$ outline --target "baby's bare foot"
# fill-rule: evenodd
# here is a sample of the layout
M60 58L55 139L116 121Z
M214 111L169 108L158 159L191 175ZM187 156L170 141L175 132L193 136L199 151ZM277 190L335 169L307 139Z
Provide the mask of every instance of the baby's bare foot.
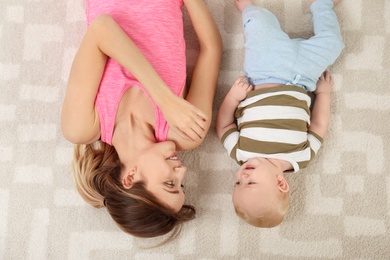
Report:
M234 0L236 4L237 8L240 12L241 14L249 4L253 4L253 0Z

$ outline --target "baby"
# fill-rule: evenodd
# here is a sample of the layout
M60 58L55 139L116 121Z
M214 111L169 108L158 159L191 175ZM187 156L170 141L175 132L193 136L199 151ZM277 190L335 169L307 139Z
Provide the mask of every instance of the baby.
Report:
M337 18L332 8L340 0L319 0L313 1L310 8L313 15L314 31L315 35L309 39L291 39L281 30L278 20L270 11L254 5L252 0L235 0L238 9L241 13L246 37L244 66L245 76L236 80L222 103L218 113L216 126L218 136L231 157L241 166L236 175L236 181L233 194L233 203L237 214L248 223L257 227L274 227L282 222L288 208L289 200L289 185L284 176L287 171L295 172L307 166L319 150L328 126L330 114L330 95L333 83L332 77L326 70L328 66L334 63L344 47ZM311 101L308 92L314 92L316 96L312 111L310 111Z

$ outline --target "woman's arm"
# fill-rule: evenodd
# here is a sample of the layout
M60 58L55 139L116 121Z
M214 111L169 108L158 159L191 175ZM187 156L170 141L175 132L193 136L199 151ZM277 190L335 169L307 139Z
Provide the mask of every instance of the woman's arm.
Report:
M101 21L97 19L89 27L80 45L73 62L71 69L62 109L61 122L61 126L64 137L71 142L77 144L86 144L91 143L99 139L100 135L100 124L97 112L95 108L95 100L96 96L107 59L107 55L100 50L97 38Z
M132 41L109 15L100 15L91 24L82 42L74 60L71 71L62 111L62 130L65 137L70 141L74 143L90 143L97 140L100 135L100 127L98 118L94 103L106 61L108 56L114 59L134 75L146 89L167 118L167 120L173 130L177 132L181 137L186 139L197 140L204 130L204 123L206 116L201 110L175 95L163 81L151 65L142 54Z
M185 99L204 112L210 119L205 122L204 131L202 134L201 139L193 143L184 142L185 149L191 149L196 147L201 144L211 124L212 112L212 107L220 68L222 53L222 41L220 33L213 19L213 18L203 0L184 0L188 12L194 29L199 41L200 47L199 53L193 72L192 79L189 90Z

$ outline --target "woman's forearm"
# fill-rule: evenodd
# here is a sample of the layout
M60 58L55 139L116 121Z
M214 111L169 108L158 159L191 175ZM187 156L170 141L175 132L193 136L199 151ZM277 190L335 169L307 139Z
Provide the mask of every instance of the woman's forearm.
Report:
M194 68L190 87L186 99L188 101L195 106L200 109L210 118L212 114L212 106L216 89L220 67L222 54L222 43L221 36L213 18L203 0L184 0L188 12L193 26L200 44L199 54ZM208 129L212 121L208 119L206 128Z
M95 31L99 47L103 53L114 59L125 68L134 75L134 76L146 89L158 106L171 96L174 95L172 92L145 57L139 50L132 40L128 37L114 20L108 15L102 15L96 18L91 26L95 26L97 27Z

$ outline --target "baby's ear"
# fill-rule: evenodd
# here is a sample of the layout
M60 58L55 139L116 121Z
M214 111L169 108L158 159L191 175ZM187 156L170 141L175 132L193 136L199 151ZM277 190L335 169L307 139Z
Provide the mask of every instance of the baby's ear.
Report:
M288 192L289 190L289 185L286 179L282 176L278 175L277 178L278 189L282 192Z

